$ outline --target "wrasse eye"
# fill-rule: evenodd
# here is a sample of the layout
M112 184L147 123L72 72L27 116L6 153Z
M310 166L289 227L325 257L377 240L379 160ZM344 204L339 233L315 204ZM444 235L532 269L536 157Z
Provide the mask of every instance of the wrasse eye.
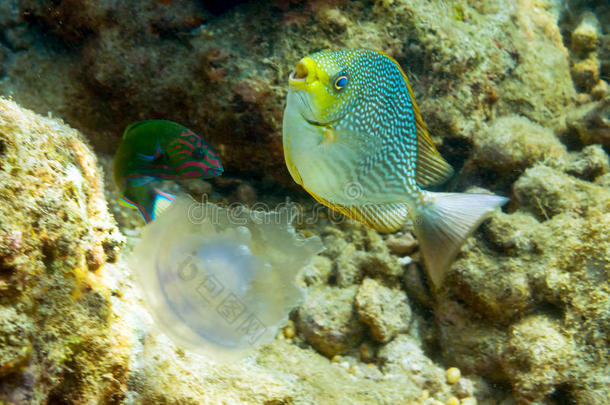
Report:
M337 78L334 83L335 90L339 91L343 89L347 84L348 82L348 78L346 75L342 75L338 77Z
M205 157L206 155L206 153L204 149L202 148L195 148L193 152L192 156L197 159L201 159Z

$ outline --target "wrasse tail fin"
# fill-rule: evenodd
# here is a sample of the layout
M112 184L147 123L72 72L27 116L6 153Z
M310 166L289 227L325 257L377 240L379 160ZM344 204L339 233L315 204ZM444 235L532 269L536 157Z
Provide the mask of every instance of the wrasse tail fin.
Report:
M152 219L154 219L160 215L170 206L173 201L175 201L176 197L170 194L163 192L155 187L154 192L154 198L152 207L151 214Z
M418 239L428 276L432 283L436 288L440 287L446 273L463 242L484 219L491 210L506 203L508 199L500 196L485 194L455 193L436 193L428 192L428 196L431 201L427 206L415 212L413 220L416 235Z
M176 198L172 195L164 192L156 188L144 186L139 187L131 187L126 189L124 194L121 199L121 202L138 210L146 223L149 223L167 209Z
M149 223L152 219L150 216L148 211L140 204L135 201L124 196L123 195L120 200L122 204L130 207L135 208L139 211L143 218L146 223Z

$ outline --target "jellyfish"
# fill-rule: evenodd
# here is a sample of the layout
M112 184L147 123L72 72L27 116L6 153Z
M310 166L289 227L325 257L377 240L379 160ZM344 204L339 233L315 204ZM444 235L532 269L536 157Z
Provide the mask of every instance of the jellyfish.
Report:
M211 203L197 203L191 197L181 196L154 221L145 226L141 240L134 249L129 261L136 283L140 287L145 305L151 314L157 329L183 349L202 354L219 361L233 361L249 354L255 348L271 341L286 322L290 311L302 303L305 291L296 284L296 276L300 269L308 265L312 257L324 249L319 237L302 238L298 235L290 224L293 214L287 207L271 212L251 211L244 207L233 209L223 208Z

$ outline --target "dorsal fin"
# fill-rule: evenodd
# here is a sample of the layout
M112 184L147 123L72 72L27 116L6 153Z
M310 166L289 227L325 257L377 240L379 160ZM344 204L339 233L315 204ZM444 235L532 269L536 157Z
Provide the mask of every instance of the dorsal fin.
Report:
M143 124L145 124L151 122L151 120L141 120L143 121L138 121L131 124L126 127L123 133L123 139L126 139L127 135L132 132L135 128Z
M453 175L453 168L444 159L437 150L435 145L430 137L418 107L415 101L413 92L406 76L401 70L410 95L411 101L416 122L417 140L417 153L416 176L416 181L420 187L425 187L445 182L450 177Z
M411 101L416 123L417 147L416 178L417 184L421 187L425 187L442 183L446 181L453 173L453 169L443 158L439 153L429 135L427 129L415 100L413 92L408 79L405 73L396 60L386 53L378 51L382 55L390 60L396 65L402 76L407 87Z

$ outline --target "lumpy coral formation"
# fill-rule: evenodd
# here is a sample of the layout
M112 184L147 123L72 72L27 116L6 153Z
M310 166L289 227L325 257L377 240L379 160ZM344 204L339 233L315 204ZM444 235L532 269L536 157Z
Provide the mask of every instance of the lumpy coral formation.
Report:
M495 214L453 267L452 278L439 298L437 308L442 348L445 357L457 362L467 372L487 375L495 381L510 380L518 403L540 402L555 396L571 398L577 403L602 403L607 394L607 386L601 382L609 366L607 356L603 355L608 347L610 288L608 281L610 270L610 188L575 178L556 169L540 164L525 171L514 184L513 191L518 209L510 214Z
M108 261L116 261L123 240L107 211L102 184L96 161L87 144L78 132L53 119L41 117L6 99L0 100L0 236L0 399L8 403L44 403L56 401L86 402L114 396L117 388L116 380L121 378L128 353L123 345L107 345L111 290L103 284L101 275L96 271ZM91 386L87 380L95 380L99 383Z

